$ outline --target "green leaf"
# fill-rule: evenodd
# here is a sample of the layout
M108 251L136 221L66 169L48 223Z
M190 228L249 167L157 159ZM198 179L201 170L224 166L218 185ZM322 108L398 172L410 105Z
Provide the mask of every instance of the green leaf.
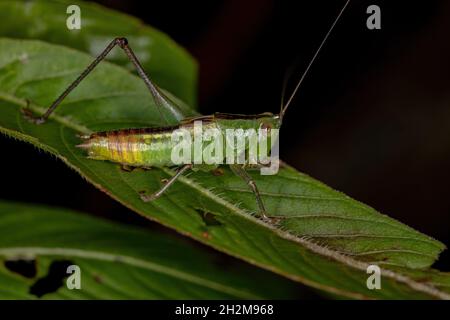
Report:
M137 19L92 3L82 1L64 0L1 0L0 5L0 37L24 39L40 39L52 43L59 44L86 52L94 56L98 55L115 37L127 37L145 69L159 86L168 90L192 107L196 106L197 84L197 65L195 61L188 53L165 34L145 25ZM70 16L66 12L68 5L79 5L81 12L81 30L68 30L66 26L66 19ZM119 51L110 54L107 58L111 61L134 71L134 67L123 52Z
M4 202L0 202L0 299L34 299L45 292L38 285L50 277L61 280L59 288L47 288L49 292L42 297L46 299L225 299L252 299L293 297L295 286L287 280L243 263L234 263L223 266L214 261L215 257L195 247L170 236L153 231L149 232L139 228L120 225L66 210ZM81 290L69 290L65 284L67 266L72 264L81 267ZM31 261L30 266L36 272L20 273L10 266L18 261ZM48 271L65 261L62 276Z
M30 143L55 155L90 182L126 206L146 217L159 222L221 251L310 286L336 294L356 298L449 298L448 275L428 269L443 249L444 245L356 201L289 167L285 167L275 176L253 175L261 191L270 215L281 217L279 226L263 222L252 214L255 210L255 201L243 182L234 177L226 168L222 177L200 172L179 179L162 198L150 203L142 202L137 192L145 190L150 192L160 188L161 180L173 174L170 169L125 172L116 164L87 159L84 153L74 146L80 142L76 134L99 130L158 124L158 116L140 79L117 66L104 63L75 90L48 123L38 126L25 121L18 110L25 105L25 99L32 99L34 111L41 113L91 58L84 54L62 47L35 41L18 41L3 39L0 44L3 49L0 53L0 125L2 133ZM382 267L382 290L369 290L366 285L368 264L376 263Z

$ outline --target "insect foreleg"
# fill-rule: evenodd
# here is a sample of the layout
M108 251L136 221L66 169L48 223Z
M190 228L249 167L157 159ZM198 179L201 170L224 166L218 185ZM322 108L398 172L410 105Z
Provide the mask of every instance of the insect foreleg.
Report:
M242 166L238 165L230 165L230 168L235 174L243 179L252 191L254 194L260 211L259 213L261 217L265 220L271 220L267 215L264 204L262 200L261 196L255 182L252 178L245 170Z
M167 181L161 189L154 193L150 195L141 195L141 199L145 202L149 202L154 200L158 198L187 170L192 168L192 164L187 164L183 166L178 170L177 170L176 174Z
M69 93L77 87L80 83L100 62L104 60L111 50L116 46L118 46L123 49L129 59L135 67L139 75L143 80L150 92L155 102L162 119L169 123L160 109L162 107L167 108L174 116L177 120L181 120L183 116L177 105L168 99L150 79L148 75L145 72L142 66L131 48L128 44L128 40L125 38L115 38L85 70L70 84L60 96L56 99L42 116L38 117L33 116L29 109L25 108L23 112L28 119L37 124L41 124L45 122L53 112L61 103Z

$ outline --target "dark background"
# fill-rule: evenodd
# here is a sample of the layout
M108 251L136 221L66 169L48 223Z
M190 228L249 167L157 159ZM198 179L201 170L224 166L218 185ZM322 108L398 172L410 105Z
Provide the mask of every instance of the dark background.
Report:
M445 243L450 245L450 58L450 1L361 1L353 0L312 68L285 119L281 136L281 158L296 168L357 199ZM200 69L199 100L200 111L205 114L216 112L242 113L279 112L282 80L287 69L297 65L290 86L299 78L320 42L345 1L286 1L264 0L180 1L97 0L100 4L131 14L167 33L184 46L198 59ZM31 146L2 137L0 141L3 150L9 150L0 160L3 174L2 198L43 203L74 208L115 219L156 228L162 228L134 214L126 214L125 209L87 183L61 163ZM366 7L374 3L381 7L382 30L366 29ZM450 271L450 254L444 253L435 267Z

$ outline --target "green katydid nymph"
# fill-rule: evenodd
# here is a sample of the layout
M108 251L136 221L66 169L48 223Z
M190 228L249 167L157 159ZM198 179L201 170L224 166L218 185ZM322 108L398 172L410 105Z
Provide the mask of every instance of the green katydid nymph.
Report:
M192 132L196 129L194 124L200 121L205 128L217 130L225 135L228 129L258 130L263 129L276 131L280 128L286 111L293 99L310 68L340 17L351 0L347 0L322 41L286 103L281 105L280 114L265 113L254 115L238 115L218 113L208 116L202 116L185 119L177 104L169 98L155 85L147 74L125 38L121 37L114 39L101 53L67 88L52 104L42 116L37 117L32 115L29 109L24 109L25 116L35 124L43 124L65 98L109 53L116 46L121 47L134 66L147 87L164 122L169 123L161 110L168 111L177 121L178 125L151 128L125 129L95 133L81 137L84 141L77 146L87 151L88 157L95 160L105 160L110 161L131 167L177 167L176 173L157 191L150 195L140 195L141 199L146 202L154 200L160 196L184 173L188 170L210 170L218 166L198 164L194 161L182 164L174 163L172 153L174 147L173 132L182 129L188 132ZM236 164L227 164L235 174L242 178L254 193L259 210L259 216L266 221L271 221L270 214L266 212L264 204L257 187L254 181L245 169L248 163L240 163ZM203 143L200 148L206 148L207 144ZM269 143L269 148L274 144Z

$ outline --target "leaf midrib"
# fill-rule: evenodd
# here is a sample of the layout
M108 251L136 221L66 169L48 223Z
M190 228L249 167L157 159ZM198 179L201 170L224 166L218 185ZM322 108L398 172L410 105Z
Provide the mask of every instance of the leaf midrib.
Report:
M369 264L349 257L329 248L320 246L305 238L301 238L286 231L280 230L273 226L266 223L234 205L227 200L222 198L206 189L201 186L193 180L183 176L180 176L179 180L215 202L246 219L265 227L279 237L296 243L316 254L326 257L355 269L360 270L365 272ZM428 284L418 282L408 277L391 270L382 269L381 272L383 276L393 279L406 285L416 290L438 298L450 300L450 294L443 292ZM349 291L338 289L312 281L300 276L287 274L275 267L268 266L262 263L250 261L253 264L276 273L280 274L293 280L302 282L316 288L336 293L337 289L340 294L350 296L360 295ZM61 159L73 169L95 186L115 199L127 207L147 218L150 218L131 205L118 198L89 178L74 165L56 151L38 141L38 146L46 151L50 152ZM92 131L83 126L75 123L69 118L57 115L52 115L50 119L56 121L61 125L84 134L88 134ZM19 98L0 91L0 98L11 103L24 107L26 106L26 102ZM10 135L16 135L22 138L26 136L25 142L31 142L30 136L16 131L7 129L0 127L0 131ZM232 256L249 261L248 259L215 244L207 243L209 245ZM46 110L33 104L28 107L34 111L42 113ZM173 175L173 171L167 168L161 169L169 175ZM199 241L204 242L204 240L191 235L187 235ZM165 224L154 218L152 218L160 223Z
M168 266L130 256L118 254L112 254L107 252L87 250L79 248L41 247L12 247L0 249L0 255L5 257L30 256L54 256L75 257L92 260L98 260L108 262L117 262L163 274L198 285L234 296L246 299L263 299L263 297L233 288L216 282L174 269Z
M331 250L330 248L321 246L307 239L298 237L288 232L282 231L271 225L265 223L261 220L256 218L230 203L226 200L203 188L194 181L181 175L178 180L197 190L214 201L221 204L253 222L263 225L280 237L294 242L317 254L327 257L350 267L366 272L367 268L370 264L365 262L359 261L342 254L335 250ZM408 277L390 270L381 269L381 274L385 276L407 285L414 289L442 299L450 300L450 294L441 291L430 285L418 282ZM290 278L297 280L289 275L284 274L278 270L270 268L262 264L255 263L259 266L281 274ZM301 279L308 284L323 290L323 287L304 278ZM234 256L240 257L222 248L218 249ZM173 174L172 170L163 168L163 171L169 174Z

